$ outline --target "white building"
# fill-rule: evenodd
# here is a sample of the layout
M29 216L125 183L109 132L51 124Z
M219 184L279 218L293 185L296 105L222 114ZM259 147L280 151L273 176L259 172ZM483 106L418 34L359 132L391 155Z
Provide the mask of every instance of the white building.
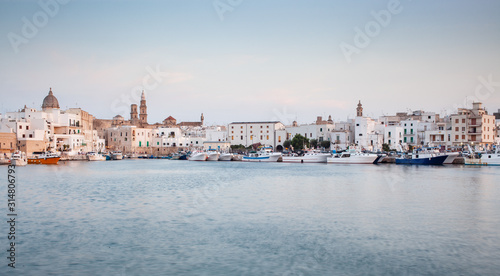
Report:
M277 121L267 121L265 122L234 122L228 125L228 135L231 145L242 145L246 147L255 144L260 143L261 145L272 146L275 150L278 145L282 144L286 137L282 137L282 132L275 132L278 130L282 130L286 128L281 122Z

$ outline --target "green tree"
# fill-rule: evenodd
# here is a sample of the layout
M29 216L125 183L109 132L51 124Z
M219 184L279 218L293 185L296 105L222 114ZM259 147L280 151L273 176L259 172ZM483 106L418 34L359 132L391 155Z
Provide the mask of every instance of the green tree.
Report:
M318 140L314 139L312 139L311 138L310 143L311 148L317 148L318 144Z
M291 142L294 149L295 150L301 150L305 148L305 147L309 147L309 139L299 134L296 134L292 140L292 142Z
M283 146L285 149L289 149L290 147L292 142L290 141L292 140L286 140L283 142Z
M382 146L382 150L385 152L389 152L390 151L390 147L389 144L384 143Z
M331 144L330 141L322 141L320 144L322 148L329 149Z

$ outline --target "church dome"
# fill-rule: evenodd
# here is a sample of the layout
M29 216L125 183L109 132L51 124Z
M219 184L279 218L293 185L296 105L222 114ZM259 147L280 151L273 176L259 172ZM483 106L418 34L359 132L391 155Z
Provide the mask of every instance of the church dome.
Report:
M49 94L44 98L42 106L42 109L51 108L60 108L59 105L57 98L54 96L52 91L50 87L50 89Z

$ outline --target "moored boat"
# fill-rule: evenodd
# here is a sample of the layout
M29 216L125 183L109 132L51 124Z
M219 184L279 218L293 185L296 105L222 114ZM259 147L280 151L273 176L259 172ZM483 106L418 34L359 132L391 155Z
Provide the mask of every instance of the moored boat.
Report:
M60 159L60 156L50 152L34 152L32 157L27 157L28 164L57 164Z
M281 153L277 153L273 152L271 147L265 147L255 153L251 153L247 156L242 156L242 161L251 162L276 162L282 157Z
M111 152L111 159L114 160L121 160L123 159L123 155L121 151L115 151Z
M214 150L208 150L207 153L207 157L206 161L218 161L220 154L220 153Z
M11 157L11 164L17 166L23 166L27 165L27 158L25 153L20 151L17 151L13 153Z
M106 157L101 154L100 154L96 152L88 152L87 155L87 160L90 161L105 161L106 159Z
M327 158L331 156L331 154L327 153L323 153L314 151L310 151L303 154L297 154L283 155L282 158L282 162L291 163L327 163Z
M473 165L494 166L500 166L500 154L498 150L498 146L497 145L495 153L474 153L473 151L471 157L467 158L464 159L465 166L466 165Z
M365 153L358 151L354 150L345 151L340 153L334 153L331 157L327 158L327 163L332 164L376 164L383 156L372 153Z
M191 161L206 161L207 157L207 153L202 151L195 151L189 156L188 160Z
M233 157L233 154L231 153L221 153L219 157L219 161L232 161Z
M442 165L448 156L447 155L429 156L421 156L418 154L404 154L402 157L396 158L395 162L397 163L395 164L417 165Z

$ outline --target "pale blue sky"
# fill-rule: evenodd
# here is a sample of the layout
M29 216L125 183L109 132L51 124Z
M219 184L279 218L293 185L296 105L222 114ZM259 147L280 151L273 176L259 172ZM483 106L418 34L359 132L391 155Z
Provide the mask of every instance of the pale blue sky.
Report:
M22 36L23 16L33 23L33 16L44 11L37 1L0 1L0 82L2 94L0 113L17 110L25 104L38 108L51 86L62 108L79 106L99 118L110 118L119 113L128 118L129 100L148 74L147 67L169 73L159 77L161 82L154 86L155 78L149 78L150 89L146 89L150 123L158 122L171 115L180 121L197 121L202 111L208 124L253 120L288 120L297 118L302 123L312 122L316 116L332 116L336 121L354 117L357 101L362 100L366 115L375 116L413 109L422 109L441 113L445 109L463 105L464 98L474 96L476 87L481 84L477 77L491 75L494 82L500 83L500 1L400 1L400 13L392 15L387 27L383 27L359 53L352 55L350 64L339 47L342 42L354 45L355 27L362 29L374 20L371 11L387 10L388 1L257 1L244 0L220 18L213 5L214 1L72 1L59 7L58 12L39 28L36 34L19 45L17 54L9 38L9 33ZM490 113L500 108L500 86L496 86L484 102Z

